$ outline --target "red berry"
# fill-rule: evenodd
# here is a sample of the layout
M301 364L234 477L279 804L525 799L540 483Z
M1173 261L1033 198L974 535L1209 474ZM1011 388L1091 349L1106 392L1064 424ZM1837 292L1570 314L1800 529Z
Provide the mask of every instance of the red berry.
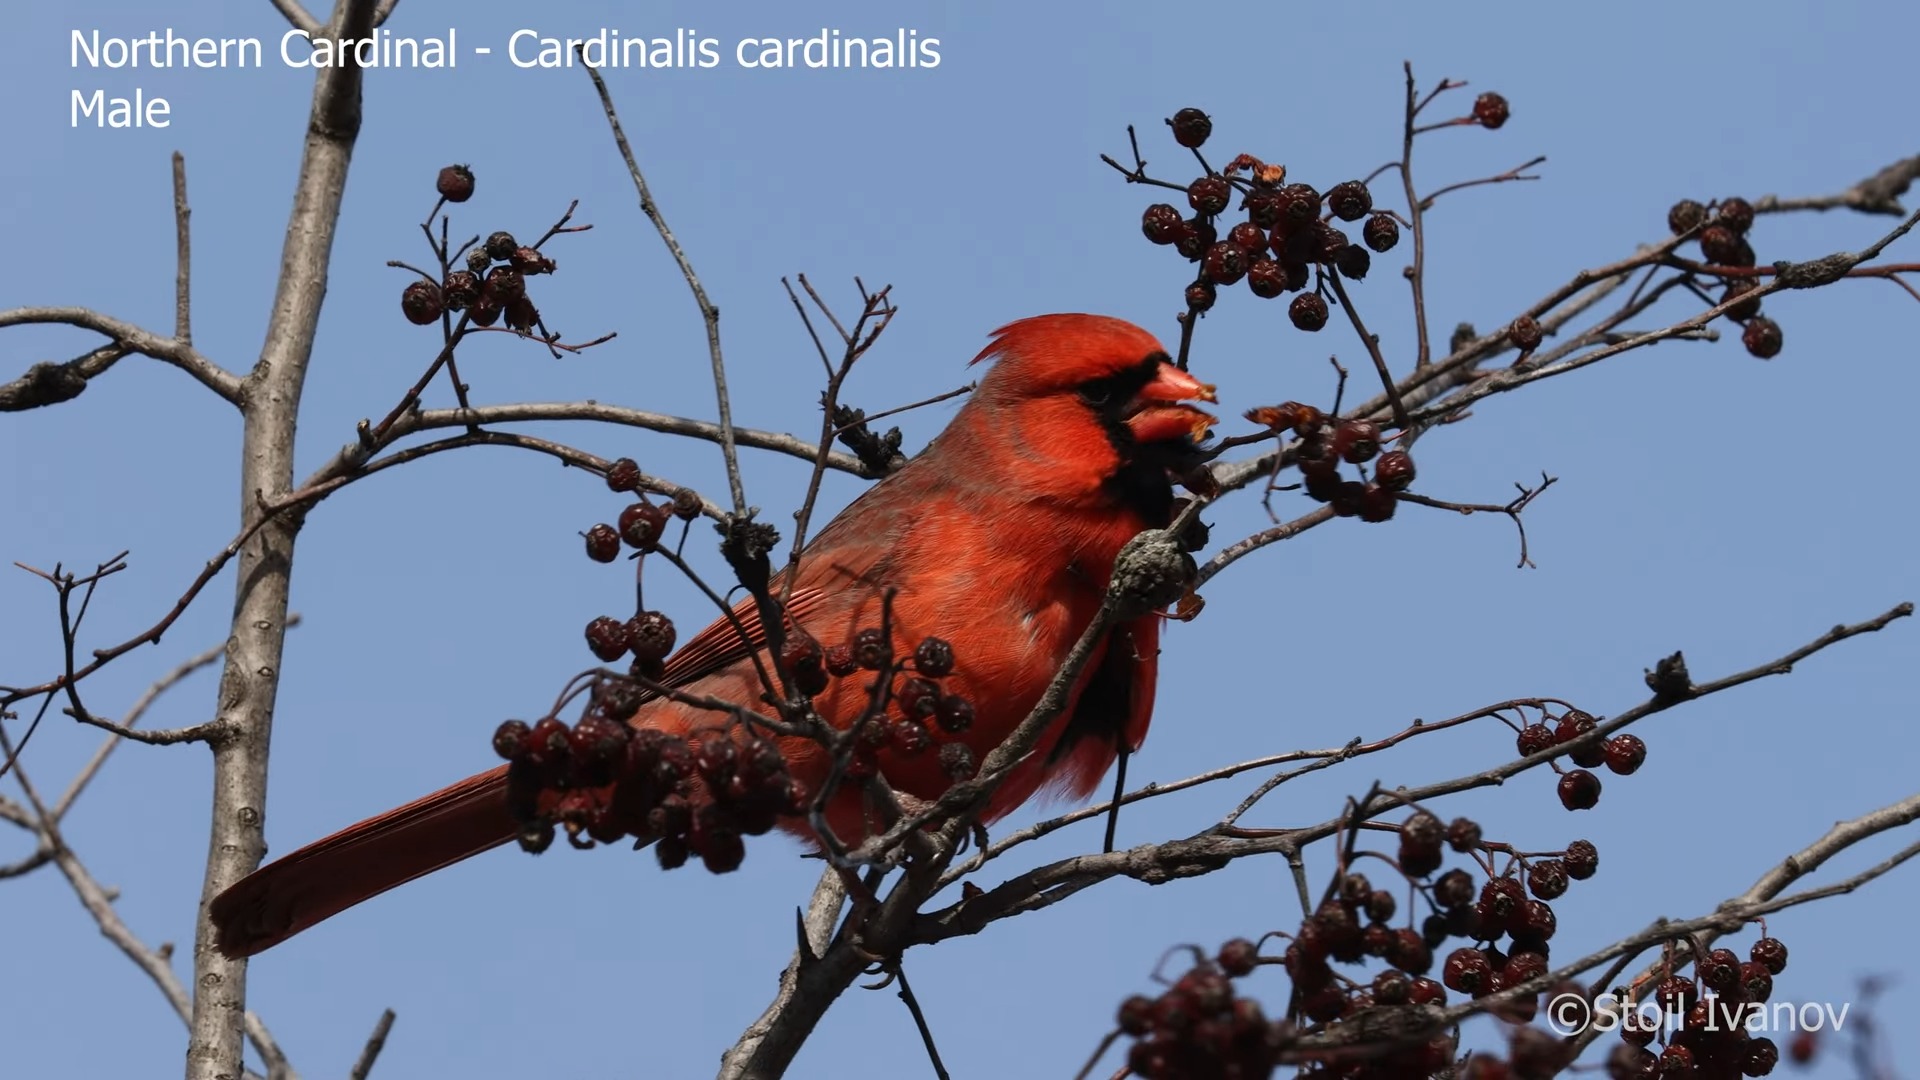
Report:
M1746 1044L1740 1060L1740 1071L1746 1076L1757 1078L1768 1075L1778 1063L1779 1052L1776 1044L1768 1037L1761 1036L1750 1039ZM1802 1063L1811 1055L1811 1047L1804 1057L1798 1051L1798 1038L1796 1038L1795 1060ZM1801 1036L1811 1036L1812 1032L1802 1032Z
M1356 244L1346 244L1334 257L1332 261L1341 275L1350 280L1364 280L1370 270L1371 256L1366 248Z
M498 756L510 761L520 756L526 746L531 730L525 722L518 720L509 720L502 723L496 730L493 737L493 746Z
M439 287L430 281L416 280L407 285L403 291L402 300L402 312L408 320L417 325L427 325L439 320L442 312L442 296Z
M509 260L516 249L520 246L511 233L501 230L489 235L484 245L485 253L495 260L504 261Z
M1243 938L1236 938L1224 943L1218 954L1217 961L1221 971L1230 976L1243 976L1252 972L1256 967L1258 960L1258 948L1253 941Z
M1771 975L1780 975L1787 965L1788 949L1781 940L1771 937L1764 937L1755 941L1750 949L1750 958L1755 962L1761 964Z
M781 658L793 680L794 686L800 693L810 697L824 692L829 683L829 675L826 669L824 654L817 642L803 635L794 635L787 639L781 650Z
M1516 743L1518 752L1523 756L1531 756L1551 748L1557 744L1552 730L1543 724L1529 724L1519 733Z
M662 660L673 650L677 635L674 622L661 611L643 611L634 616L625 626L627 644L637 659L648 661Z
M1175 250L1191 261L1198 261L1217 240L1217 232L1213 225L1203 218L1198 217L1187 220L1185 229L1175 242Z
M1590 841L1582 839L1570 842L1563 856L1563 861L1569 876L1576 880L1587 880L1597 872L1598 859L1597 847Z
M1170 245L1179 240L1187 228L1185 220L1177 209L1169 204L1160 203L1149 206L1143 214L1142 231L1147 239L1157 245Z
M1369 523L1380 523L1393 519L1397 508L1399 494L1376 483L1366 483L1360 497L1358 516L1361 521Z
M1229 231L1227 240L1246 251L1249 257L1257 257L1267 251L1267 239L1263 229L1250 221L1243 221L1233 226Z
M1722 303L1739 301L1727 310L1726 315L1736 321L1747 321L1759 314L1761 307L1761 298L1756 296L1743 300L1738 299L1759 288L1759 282L1752 278L1728 278L1722 297Z
M1279 201L1283 228L1290 228L1312 222L1319 218L1322 210L1322 198L1319 192L1309 184L1293 183L1280 188L1277 193Z
M533 248L523 246L515 249L510 258L511 267L524 275L550 274L557 268L554 261Z
M664 532L669 513L665 507L642 503L633 503L623 510L618 519L618 530L623 540L630 546L642 552L655 551Z
M1559 721L1555 731L1556 744L1564 746L1592 733L1597 725L1595 718L1581 710L1570 709ZM1583 769L1598 768L1606 762L1606 751L1603 744L1589 743L1570 751L1569 756L1576 765Z
M469 321L474 325L482 327L490 327L500 319L503 309L499 301L483 291L480 297L469 305L468 314Z
M933 740L925 725L918 720L902 719L892 723L889 728L890 742L894 750L903 756L910 757L918 756L932 746Z
M1397 244L1399 237L1399 225L1390 213L1378 213L1370 216L1362 232L1363 240L1369 248L1378 253L1384 253L1390 250Z
M1461 947L1450 953L1443 966L1443 982L1447 988L1473 996L1480 996L1490 989L1493 972L1486 955L1479 950L1469 947Z
M1375 1004L1388 1006L1408 1004L1410 1000L1413 988L1413 980L1405 971L1389 968L1378 973L1370 986Z
M1327 222L1322 221L1315 224L1313 231L1313 250L1312 255L1315 261L1331 264L1335 263L1343 251L1349 246L1346 234L1337 227Z
M1804 1030L1797 1033L1789 1044L1788 1055L1794 1063L1804 1065L1812 1060L1818 1048L1818 1041L1816 1033L1810 1030Z
M445 278L442 285L442 299L444 307L450 311L462 311L477 300L480 294L480 282L478 277L470 271L461 270L449 273Z
M1117 1017L1117 1025L1123 1033L1136 1037L1147 1034L1152 1024L1155 1001L1144 995L1136 994L1126 999L1120 1006Z
M1756 316L1748 321L1742 335L1742 340L1747 350L1752 356L1762 359L1770 359L1779 354L1783 345L1783 335L1778 325L1772 320L1763 316Z
M895 698L903 717L916 720L930 719L936 715L941 694L938 687L926 678L908 678L902 680L895 693Z
M469 167L463 164L444 166L439 172L436 183L436 188L439 195L449 202L460 203L467 201L474 193L475 177Z
M1482 888L1476 909L1483 934L1493 936L1506 931L1520 914L1526 899L1521 884L1517 879L1503 877L1489 880Z
M936 709L935 719L941 730L949 734L960 734L970 729L975 719L975 708L968 699L959 695L951 694L941 698Z
M1415 468L1410 455L1401 450L1392 450L1382 454L1375 468L1375 479L1381 486L1394 491L1403 491L1409 489L1415 478Z
M1683 235L1697 228L1707 221L1707 209L1699 202L1689 199L1683 199L1673 204L1669 211L1667 220L1671 232L1677 236Z
M689 488L678 488L672 496L672 513L682 521L691 521L699 517L702 511L702 501L698 493Z
M1593 808L1599 800L1601 789L1600 781L1594 774L1584 769L1577 769L1564 774L1560 779L1558 786L1560 801L1567 810L1584 810Z
M1285 291L1289 282L1289 274L1281 263L1271 259L1257 259L1250 266L1247 273L1247 279L1250 290L1256 295L1263 298L1275 298Z
M1535 897L1541 900L1554 900L1565 894L1569 886L1569 877L1566 866L1559 860L1549 859L1536 862L1529 867L1528 886Z
M892 661L893 654L885 634L877 628L865 628L855 634L852 644L853 657L860 667L876 671L886 668Z
M915 661L916 669L920 674L932 678L940 678L952 673L955 660L953 647L946 641L936 637L929 637L922 640L915 651Z
M1740 993L1747 1002L1765 1003L1770 997L1773 987L1772 976L1763 964L1750 960L1739 964L1738 984Z
M1187 190L1189 204L1197 213L1206 216L1215 216L1226 210L1231 200L1232 187L1224 178L1216 176L1205 176L1192 181Z
M1360 180L1351 180L1337 184L1327 192L1325 202L1336 217L1349 222L1356 221L1368 214L1373 206L1371 195L1366 185Z
M1506 123L1510 116L1510 107L1508 102L1502 95L1492 92L1486 92L1479 95L1474 103L1472 115L1474 120L1487 129L1498 129Z
M1737 235L1744 235L1752 226L1755 216L1754 207L1746 199L1735 197L1720 201L1715 219L1717 223L1725 226Z
M1221 241L1209 248L1202 262L1202 271L1205 277L1217 285L1234 285L1246 274L1251 259L1245 250L1228 241Z
M1629 775L1636 771L1646 759L1646 747L1643 740L1629 733L1620 733L1610 738L1605 744L1605 759L1607 767L1613 772L1620 775Z
M1719 265L1732 266L1740 265L1743 242L1738 236L1724 225L1716 223L1705 228L1697 235L1703 258L1708 262Z
M1335 489L1330 503L1336 515L1342 517L1354 517L1360 513L1367 485L1355 480L1346 480L1339 483Z
M1537 321L1529 315L1521 315L1510 324L1507 330L1507 338L1515 347L1523 352L1531 352L1539 346L1543 339L1543 332Z
M1479 849L1483 842L1483 830L1478 823L1469 818L1461 817L1455 819L1448 828L1447 843L1456 852L1464 853Z
M1326 324L1328 317L1328 309L1324 300L1316 293L1303 293L1293 299L1289 306L1289 317L1295 327L1304 331L1313 332L1321 330Z
M1331 441L1331 450L1349 464L1360 464L1370 460L1378 453L1380 446L1380 431L1378 425L1370 420L1352 419L1341 422L1336 428Z
M621 539L612 525L601 523L593 526L585 535L585 544L588 557L596 562L607 563L614 561L620 553Z
M1281 211L1281 201L1276 189L1257 187L1244 200L1243 207L1248 213L1248 221L1263 229L1273 229L1279 220Z
M590 621L585 630L586 639L592 652L602 661L610 663L617 660L626 653L628 648L624 625L618 620L609 616L601 616Z
M539 312L523 293L506 301L503 309L506 325L510 328L524 333L530 332L539 319Z
M1443 908L1456 908L1472 903L1475 896L1471 877L1463 870L1456 868L1448 871L1435 881L1432 894L1435 902Z
M615 492L628 493L637 491L641 478L641 471L634 459L622 457L612 462L605 471L604 480L609 489Z
M1169 121L1176 142L1185 148L1196 149L1203 145L1210 135L1212 128L1211 120L1203 111L1192 107L1180 109Z
M1190 311L1198 313L1210 310L1217 300L1217 289L1212 283L1202 281L1190 284L1185 290L1184 297Z
M825 666L830 675L837 677L845 677L854 673L859 668L850 647L846 645L834 645L825 650Z
M1659 1074L1672 1080L1680 1080L1694 1076L1695 1060L1692 1051L1686 1047L1678 1044L1669 1044L1660 1054L1658 1060Z

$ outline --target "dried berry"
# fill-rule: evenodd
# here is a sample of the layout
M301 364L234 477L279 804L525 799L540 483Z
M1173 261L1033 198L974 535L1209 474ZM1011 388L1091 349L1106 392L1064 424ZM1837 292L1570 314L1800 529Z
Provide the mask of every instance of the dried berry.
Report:
M485 293L504 307L514 300L524 297L524 279L521 273L509 266L496 266L487 272L484 283Z
M1378 213L1369 217L1362 231L1363 240L1367 246L1377 253L1384 253L1390 250L1397 244L1399 237L1399 227L1397 221L1389 213Z
M628 545L642 552L655 551L665 529L669 513L665 507L641 502L630 504L620 515L617 526L621 537Z
M1750 958L1755 962L1760 964L1771 974L1777 976L1783 972L1787 964L1788 949L1781 940L1771 937L1764 937L1755 941L1750 948Z
M946 695L939 700L936 708L935 719L941 730L949 734L961 734L972 727L975 717L974 705L966 698L959 695Z
M1684 235L1704 224L1707 219L1707 208L1697 201L1690 199L1681 199L1670 208L1667 219L1670 230L1676 236Z
M1327 192L1325 202L1336 217L1348 222L1357 221L1372 211L1373 204L1370 192L1362 181L1352 180L1337 184Z
M512 234L503 230L492 233L487 239L484 246L486 254L496 261L505 261L510 259L513 253L519 246Z
M1737 235L1745 235L1754 223L1755 212L1754 207L1744 198L1733 197L1720 201L1715 219L1716 223L1723 225Z
M1590 878L1597 872L1598 858L1597 847L1590 841L1581 839L1570 842L1563 856L1564 864L1570 877L1576 880L1585 880Z
M1185 220L1177 209L1169 204L1160 203L1149 206L1142 215L1142 231L1147 239L1157 245L1171 245L1180 239L1187 227Z
M1190 310L1197 313L1209 310L1213 307L1217 299L1217 288L1210 282L1200 281L1188 285L1183 296Z
M608 563L614 561L619 555L621 548L621 539L613 526L603 523L595 525L585 533L585 543L587 556L595 562Z
M474 192L475 178L469 166L462 164L444 166L438 173L436 187L438 194L448 202L462 203L470 199Z
M702 511L702 501L698 493L689 488L680 488L672 495L672 514L683 521L691 521L699 517Z
M443 305L449 311L460 311L465 309L480 297L480 282L478 277L472 272L462 270L449 273L443 281L441 292Z
M1316 293L1303 293L1293 299L1289 306L1289 317L1295 327L1301 330L1312 332L1322 330L1328 319L1328 309L1325 301Z
M877 628L866 628L857 632L851 644L855 660L861 668L876 671L886 668L892 661L893 654L887 636Z
M1551 901L1565 894L1569 886L1569 877L1566 865L1557 859L1535 861L1528 869L1528 888L1537 899Z
M1748 321L1742 335L1743 344L1752 356L1762 359L1770 359L1779 354L1783 345L1783 335L1778 325L1772 320L1763 316L1757 316Z
M1282 264L1272 259L1256 259L1247 270L1247 280L1250 290L1257 296L1264 298L1276 298L1285 291L1289 282L1289 275Z
M1558 784L1558 793L1563 806L1569 810L1584 810L1593 808L1599 800L1601 789L1600 781L1594 774L1584 769L1579 769L1564 773Z
M1636 771L1644 763L1646 756L1646 747L1643 740L1629 732L1613 735L1605 744L1605 763L1610 770L1619 775L1628 775Z
M1531 352L1541 344L1543 337L1543 332L1537 321L1529 315L1521 315L1510 324L1507 330L1508 341L1515 347L1523 352Z
M1531 756L1557 745L1553 730L1544 724L1537 723L1525 726L1518 735L1516 742L1518 753L1523 756Z
M1358 516L1361 521L1368 523L1380 523L1390 520L1394 517L1399 499L1398 493L1374 481L1364 485L1360 498Z
M1746 246L1739 236L1723 225L1716 223L1705 228L1699 233L1698 240L1702 254L1706 261L1713 264L1727 266L1741 266L1742 249Z
M674 622L661 611L642 611L629 620L624 628L628 647L637 659L651 661L663 660L671 652L676 642L677 635Z
M531 729L525 722L516 719L503 722L496 730L493 737L493 746L498 756L510 761L520 756L525 748Z
M1268 247L1266 235L1261 227L1249 221L1243 221L1233 226L1228 233L1227 240L1247 252L1250 257L1257 257L1265 253Z
M1722 303L1731 303L1737 300L1726 312L1727 316L1736 321L1747 321L1759 314L1761 307L1761 298L1757 296L1741 299L1759 288L1759 282L1752 278L1728 278L1722 297Z
M1473 106L1472 116L1475 122L1490 130L1502 127L1510 117L1510 107L1506 98L1496 92L1484 92L1477 97Z
M1191 261L1198 261L1218 239L1217 232L1213 225L1203 218L1198 217L1186 220L1186 227L1175 242L1175 250Z
M1375 479L1381 486L1394 491L1405 491L1410 487L1416 476L1414 464L1410 456L1404 450L1391 450L1381 455L1375 469Z
M1250 262L1247 252L1231 242L1221 241L1209 248L1202 261L1202 272L1207 279L1217 285L1234 285L1247 273Z
M1188 201L1196 213L1207 216L1218 215L1227 209L1231 199L1232 187L1224 178L1216 176L1205 176L1195 180L1187 187Z
M502 305L494 298L483 291L479 299L471 303L468 310L468 318L473 325L481 327L490 327L499 320L503 310Z
M1378 425L1369 420L1353 419L1342 422L1335 430L1331 442L1331 450L1343 460L1352 464L1362 464L1376 456L1380 448L1380 431Z
M585 630L585 637L593 654L604 662L612 663L627 653L628 647L624 624L610 616L601 616L590 621Z
M1367 248L1354 244L1348 244L1339 251L1332 261L1342 276L1354 281L1363 280L1370 271L1371 256Z
M1210 118L1201 110L1189 107L1179 110L1169 121L1176 142L1183 147L1194 149L1201 147L1211 134L1212 126Z
M534 248L522 246L515 249L510 258L511 267L524 275L552 274L556 268L555 262Z
M1323 200L1316 188L1304 183L1293 183L1280 188L1277 193L1281 214L1281 228L1288 228L1312 222L1320 217Z
M629 493L638 490L641 479L641 471L634 459L622 457L612 462L608 467L604 475L605 483L610 490L621 493Z
M431 281L417 280L408 284L403 291L402 308L404 316L415 325L428 325L438 320L442 313L442 296L440 288Z

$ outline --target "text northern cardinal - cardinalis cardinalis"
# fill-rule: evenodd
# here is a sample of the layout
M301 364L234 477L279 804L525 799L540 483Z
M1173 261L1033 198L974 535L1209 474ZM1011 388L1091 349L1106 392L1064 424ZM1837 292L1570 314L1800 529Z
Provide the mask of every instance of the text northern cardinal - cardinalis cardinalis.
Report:
M911 644L933 636L951 645L951 670L940 682L972 706L971 723L948 736L982 760L1028 716L1100 608L1118 551L1140 531L1169 526L1175 506L1172 477L1196 463L1195 446L1214 419L1188 402L1214 400L1213 390L1174 364L1154 336L1126 321L1081 313L1028 318L1001 328L974 362L993 361L971 396L926 450L861 495L805 547L786 609L786 624L820 643L844 643L880 624L889 589L891 640ZM504 765L344 829L267 865L218 895L209 906L221 951L234 956L256 954L339 912L403 883L507 842L518 834ZM1121 753L1142 744L1153 707L1161 614L1116 623L1074 684L1068 707L994 793L982 819L995 821L1044 789L1084 800ZM700 633L669 658L659 682L691 695L759 708L764 690L754 655L766 638L751 600ZM894 791L931 802L953 782L939 755L884 748L874 758L878 773ZM679 737L715 728L740 737L728 714L657 696L634 712L630 725ZM811 699L818 716L843 731L871 707L868 680L836 678ZM819 792L833 762L816 739L784 735L773 740L794 783ZM824 817L837 839L857 842L869 827L863 785L846 782L832 791ZM782 817L779 828L812 836L808 815Z

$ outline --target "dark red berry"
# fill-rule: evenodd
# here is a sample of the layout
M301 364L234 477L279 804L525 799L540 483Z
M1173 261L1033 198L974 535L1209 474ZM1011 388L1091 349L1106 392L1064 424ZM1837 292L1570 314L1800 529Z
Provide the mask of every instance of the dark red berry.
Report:
M1489 880L1482 888L1476 908L1483 936L1495 936L1506 931L1520 915L1526 899L1521 884L1517 879L1503 877Z
M613 526L603 523L595 525L585 533L585 544L587 556L595 562L608 563L614 561L619 555L621 548L620 538Z
M1273 229L1280 218L1281 202L1277 189L1256 187L1244 200L1243 207L1247 212L1249 221L1262 229Z
M1761 964L1771 975L1780 975L1787 965L1788 949L1781 940L1771 937L1764 937L1755 941L1750 948L1750 958L1755 962Z
M933 745L933 740L925 725L918 720L910 719L901 719L893 722L889 728L890 743L893 749L903 756L912 757L923 753Z
M531 730L525 722L516 719L503 722L496 730L493 737L493 746L498 756L510 761L520 756L524 749Z
M408 284L402 292L402 312L408 320L417 325L428 325L438 320L442 313L442 296L440 288L430 281L417 280Z
M1246 251L1250 257L1257 257L1266 252L1268 247L1266 235L1263 229L1250 221L1243 221L1233 226L1228 233L1227 240Z
M1136 994L1124 1000L1119 1009L1117 1017L1117 1025L1123 1033L1136 1037L1147 1034L1153 1023L1155 1003L1153 999L1144 995Z
M1486 955L1479 950L1469 947L1455 949L1447 958L1443 967L1443 982L1447 988L1473 996L1484 994L1490 987L1493 973Z
M931 719L937 714L938 704L942 695L937 685L925 678L907 678L902 680L896 690L895 699L901 713L905 718L919 720Z
M1189 203L1196 213L1207 216L1218 215L1227 209L1231 199L1232 187L1224 178L1216 176L1207 176L1196 179L1189 185L1187 191Z
M1771 359L1781 351L1783 344L1783 335L1778 325L1772 320L1763 316L1756 316L1748 321L1742 335L1743 344L1752 356L1762 359Z
M1250 266L1247 273L1247 279L1250 290L1256 295L1263 298L1276 298L1285 291L1289 282L1289 275L1282 264L1272 259L1257 259Z
M1289 317L1295 327L1301 330L1311 332L1319 331L1325 326L1328 319L1328 309L1324 300L1316 293L1303 293L1293 299L1289 306Z
M1210 136L1212 125L1210 118L1200 109L1188 107L1178 110L1169 121L1175 141L1181 146L1192 149L1196 149L1202 146Z
M1161 203L1149 206L1142 215L1142 231L1147 239L1157 245L1170 245L1179 240L1187 228L1185 220L1176 208L1168 204Z
M551 821L538 821L523 826L516 838L521 849L532 854L540 854L550 847L556 835L555 827Z
M972 750L963 742L949 742L941 746L938 755L942 770L950 778L956 780L964 780L972 778L975 774L977 767Z
M1553 730L1545 725L1537 724L1526 725L1519 734L1516 741L1518 753L1524 756L1531 756L1557 745Z
M1537 321L1529 315L1521 315L1510 324L1507 330L1507 338L1513 346L1523 352L1531 352L1539 346L1543 339L1543 332Z
M858 664L853 655L852 649L846 645L834 645L825 650L825 666L829 674L837 678L849 676L858 670Z
M480 297L480 280L473 272L461 270L449 273L444 280L442 286L442 299L444 307L450 311L460 311L465 309Z
M1729 266L1740 265L1743 243L1737 235L1723 225L1717 223L1707 227L1699 233L1698 240L1703 256L1708 263Z
M1354 480L1340 481L1333 493L1333 497L1329 501L1335 514L1341 517L1353 517L1359 515L1367 484Z
M625 632L628 646L636 658L645 661L663 660L673 649L677 636L673 621L661 611L641 611L626 623Z
M1342 422L1337 426L1331 440L1332 452L1350 464L1362 464L1376 456L1380 448L1380 429L1373 421L1361 419L1351 419Z
M524 277L520 272L509 266L496 266L487 272L483 286L486 294L504 306L524 296Z
M463 164L445 166L439 172L436 183L437 193L448 202L463 203L473 196L475 184L475 177L469 167Z
M601 616L590 621L585 630L586 639L593 654L604 662L611 663L626 654L628 648L624 625L618 620L609 616Z
M702 509L702 501L698 493L688 488L680 488L672 495L672 513L682 521L691 521L700 516Z
M1384 253L1390 250L1397 244L1399 237L1399 225L1390 213L1377 213L1368 218L1362 232L1363 240L1367 246L1377 253Z
M1670 208L1667 219L1670 230L1676 236L1684 235L1705 223L1707 219L1707 211L1704 205L1692 199L1681 199Z
M1584 810L1593 808L1599 800L1601 789L1600 781L1594 774L1584 769L1577 769L1563 775L1558 784L1559 797L1564 807L1569 810Z
M1541 900L1551 901L1565 894L1569 886L1569 876L1565 864L1556 858L1534 862L1528 869L1528 887L1535 897Z
M1337 184L1327 192L1325 202L1334 215L1342 220L1350 222L1358 220L1372 211L1373 204L1370 192L1362 181L1351 180Z
M1197 313L1210 310L1217 300L1217 288L1210 282L1199 281L1188 285L1185 291L1184 298L1190 310Z
M1401 450L1391 450L1381 455L1375 469L1375 479L1381 486L1394 491L1403 491L1409 489L1415 478L1415 468L1410 455Z
M1510 107L1508 101L1500 94L1493 92L1486 92L1479 95L1475 101L1472 114L1474 120L1482 126L1490 130L1502 127L1510 117Z
M1364 486L1360 501L1358 516L1361 521L1368 523L1381 523L1392 519L1395 515L1399 499L1398 493L1377 483L1371 482Z
M524 294L513 297L505 302L503 309L506 327L525 333L530 332L539 319L538 311Z
M1598 858L1597 847L1590 841L1583 839L1572 841L1568 846L1562 858L1569 876L1576 880L1587 880L1597 872Z
M1476 850L1483 844L1483 830L1478 823L1468 818L1457 818L1449 825L1447 837L1448 845L1456 852L1464 853Z
M1597 725L1595 718L1581 710L1571 709L1559 719L1555 732L1556 744L1564 746L1574 742L1594 731ZM1606 751L1603 744L1589 742L1570 751L1569 756L1576 765L1584 769L1598 768L1606 762Z
M1475 895L1471 876L1463 870L1456 868L1448 871L1435 880L1432 896L1435 902L1443 908L1456 908L1473 902Z
M781 658L793 680L794 688L809 697L825 692L830 678L826 669L824 653L816 641L803 635L796 635L786 639L781 651Z
M1313 225L1312 256L1315 261L1331 264L1335 263L1343 251L1349 246L1346 234L1336 226L1323 221Z
M878 671L886 667L891 663L893 654L887 638L878 628L865 628L855 634L852 644L854 658L860 667L870 670Z
M1322 196L1313 186L1302 183L1287 184L1278 191L1283 227L1289 228L1313 222L1319 218L1322 210Z
M1185 229L1175 242L1175 250L1191 261L1198 261L1218 239L1217 232L1213 225L1203 218L1196 217L1187 220Z
M1629 733L1620 733L1608 739L1605 744L1605 763L1612 772L1621 775L1629 775L1636 771L1646 759L1646 745L1639 737Z
M1232 285L1238 282L1246 273L1251 261L1245 250L1227 241L1221 241L1210 247L1202 261L1202 272L1208 280L1217 285Z
M629 493L637 490L641 479L641 471L634 459L622 457L609 464L604 476L605 484L614 492Z
M915 661L916 669L920 674L932 678L940 678L952 673L955 660L953 647L947 641L936 637L928 637L921 641L915 651Z
M503 230L489 234L484 246L485 253L494 260L503 261L509 260L516 249L520 246L511 234Z
M642 552L655 551L664 532L669 512L665 507L644 503L633 503L620 513L617 527L622 539L630 546Z
M533 248L523 246L515 249L510 258L511 267L524 275L551 274L556 268L555 261Z
M1733 197L1722 201L1719 205L1715 219L1716 223L1723 225L1737 235L1744 235L1752 226L1755 216L1755 209L1745 198Z
M1340 274L1347 279L1358 281L1364 279L1370 270L1371 256L1366 248L1356 244L1347 244L1334 257L1333 262Z
M1743 322L1751 319L1759 313L1761 308L1761 298L1757 296L1741 299L1759 288L1759 282L1752 278L1728 278L1722 297L1722 303L1734 303L1725 313L1730 319Z
M1811 1061L1818 1049L1818 1037L1814 1031L1804 1030L1797 1033L1789 1044L1788 1055L1794 1063L1803 1065Z
M936 722L941 730L949 734L961 734L971 728L975 718L974 706L967 698L957 695L946 695L939 700L935 715Z
M1225 943L1218 952L1217 961L1220 968L1226 975L1237 977L1249 974L1255 969L1258 961L1258 946L1250 940L1243 938L1235 938Z
M1762 1077L1768 1075L1778 1063L1779 1052L1776 1044L1769 1037L1761 1036L1747 1040L1741 1057L1739 1067L1742 1074L1749 1077ZM1798 1038L1795 1044L1795 1059L1803 1063L1811 1054L1811 1048L1803 1055L1798 1048ZM1811 1035L1811 1032L1803 1032L1802 1035Z
M1391 921L1398 904L1393 894L1385 890L1375 890L1366 899L1367 916L1377 925Z
M490 327L500 319L503 309L499 301L483 291L479 299L472 302L468 310L469 321L474 325L482 327Z

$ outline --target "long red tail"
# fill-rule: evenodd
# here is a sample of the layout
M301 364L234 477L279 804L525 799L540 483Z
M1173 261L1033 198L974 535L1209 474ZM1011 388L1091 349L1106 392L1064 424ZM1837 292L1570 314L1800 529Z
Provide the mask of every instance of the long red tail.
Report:
M501 766L349 827L276 860L233 885L212 901L209 911L216 928L218 949L232 958L256 954L348 908L412 880L505 843L514 837L517 829L506 805L506 766Z

